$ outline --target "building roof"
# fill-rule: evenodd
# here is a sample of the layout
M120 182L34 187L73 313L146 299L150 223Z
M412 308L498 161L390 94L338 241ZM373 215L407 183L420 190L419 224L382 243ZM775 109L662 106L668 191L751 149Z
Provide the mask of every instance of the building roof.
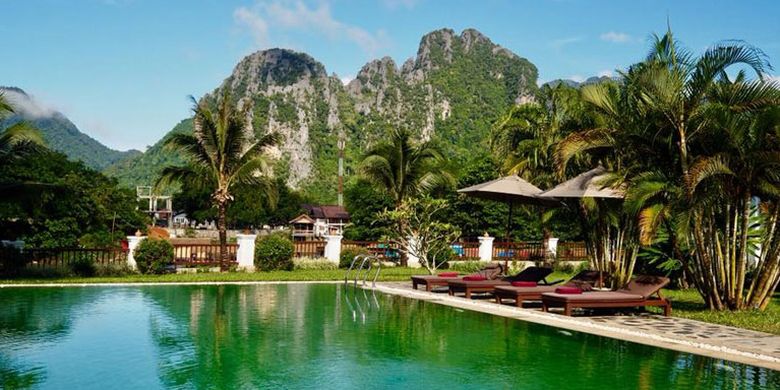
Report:
M302 214L300 215L289 222L291 224L313 224L315 223L314 219L313 219L306 214Z
M343 206L333 205L323 205L319 206L306 204L302 206L312 218L323 219L337 219L346 220L350 219L350 215Z

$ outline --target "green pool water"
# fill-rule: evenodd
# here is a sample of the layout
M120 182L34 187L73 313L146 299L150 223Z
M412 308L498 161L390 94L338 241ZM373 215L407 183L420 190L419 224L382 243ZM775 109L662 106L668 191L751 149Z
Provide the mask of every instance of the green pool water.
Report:
M758 389L780 388L780 372L522 322L413 300L325 284L282 284L272 285L28 288L0 288L0 388L104 389L201 388L227 389L240 388L328 388L529 389L622 388L627 389L669 389L673 388Z

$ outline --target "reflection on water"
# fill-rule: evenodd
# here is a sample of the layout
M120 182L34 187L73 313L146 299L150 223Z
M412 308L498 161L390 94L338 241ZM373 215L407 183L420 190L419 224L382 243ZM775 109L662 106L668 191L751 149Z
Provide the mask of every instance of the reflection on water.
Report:
M773 371L592 336L476 313L334 285L285 284L249 286L163 286L127 288L0 289L0 388L269 388L389 388L393 387L465 388L545 388L600 387L638 389L693 388L780 388L780 374Z

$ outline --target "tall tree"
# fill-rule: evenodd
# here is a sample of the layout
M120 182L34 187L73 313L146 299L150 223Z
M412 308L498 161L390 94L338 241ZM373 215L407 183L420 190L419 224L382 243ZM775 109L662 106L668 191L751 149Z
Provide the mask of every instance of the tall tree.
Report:
M404 129L396 129L391 132L389 141L379 143L368 150L363 159L360 168L363 176L387 192L392 198L396 207L400 206L403 201L409 197L429 191L441 185L451 185L454 181L452 175L442 168L445 159L437 146L431 141L416 142L409 131Z
M563 169L570 158L584 152L596 156L611 155L618 173L614 179L627 185L626 208L637 215L640 237L644 244L650 243L661 230L667 232L675 257L681 261L704 299L712 309L763 307L768 301L767 287L776 286L780 273L775 265L780 260L771 248L775 239L771 233L763 236L760 266L750 265L753 205L759 201L766 206L754 209L766 230L773 231L772 211L777 203L775 154L780 152L774 140L772 126L754 126L756 118L780 103L777 85L761 79L770 67L762 51L741 42L728 41L714 46L698 58L684 51L669 30L664 36L657 37L646 60L634 65L624 74L620 87L590 86L583 88L583 96L604 118L604 126L584 130L568 137L558 146L559 169ZM727 71L734 65L754 71L758 79L748 80L742 71L731 81ZM748 267L753 268L760 287L745 289Z
M195 183L211 190L212 201L217 209L220 246L220 260L224 269L228 260L226 231L227 227L226 214L228 203L234 199L232 191L238 183L255 185L271 199L275 198L269 164L268 149L278 143L280 137L275 132L256 137L249 129L246 121L247 115L246 109L240 109L233 104L231 97L227 91L217 99L213 109L205 98L198 102L193 98L194 107L193 134L176 133L166 143L167 147L176 149L186 156L189 166L170 166L163 169L157 185L178 182Z
M451 174L443 168L445 160L439 148L431 141L415 141L409 131L404 129L395 129L391 132L389 141L379 143L370 148L366 153L361 163L360 169L364 177L380 188L386 191L392 199L396 210L400 208L408 198L417 195L421 195L438 187L453 185L454 179ZM404 220L399 219L396 234L401 235L407 230ZM402 265L406 265L406 254L401 259Z

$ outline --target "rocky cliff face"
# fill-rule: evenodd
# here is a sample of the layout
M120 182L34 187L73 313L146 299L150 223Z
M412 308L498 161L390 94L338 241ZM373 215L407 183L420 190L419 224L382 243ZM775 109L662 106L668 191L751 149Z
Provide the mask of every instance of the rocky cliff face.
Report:
M353 171L366 145L376 141L386 134L389 128L402 126L418 133L422 139L439 139L453 158L464 160L477 149L486 147L491 123L511 105L530 100L536 91L537 68L529 61L494 43L476 30L468 29L459 35L447 28L429 33L422 38L416 56L405 61L400 67L389 57L374 60L362 67L356 78L345 87L335 75L328 75L324 66L306 54L283 49L272 49L251 54L240 61L232 73L207 99L227 89L240 104L249 106L249 121L255 133L280 132L285 138L277 151L281 162L276 172L286 177L289 185L304 190L325 202L334 202L336 188L337 142L340 137L346 140L347 169Z
M288 184L294 187L300 187L305 179L312 177L316 169L316 156L324 152L323 148L330 146L337 137L341 122L339 110L339 95L344 93L342 84L337 77L328 76L323 65L307 55L283 49L272 49L251 54L243 59L215 93L228 89L241 106L248 106L249 124L257 134L276 132L283 136L283 142L278 149L278 154L288 165Z

